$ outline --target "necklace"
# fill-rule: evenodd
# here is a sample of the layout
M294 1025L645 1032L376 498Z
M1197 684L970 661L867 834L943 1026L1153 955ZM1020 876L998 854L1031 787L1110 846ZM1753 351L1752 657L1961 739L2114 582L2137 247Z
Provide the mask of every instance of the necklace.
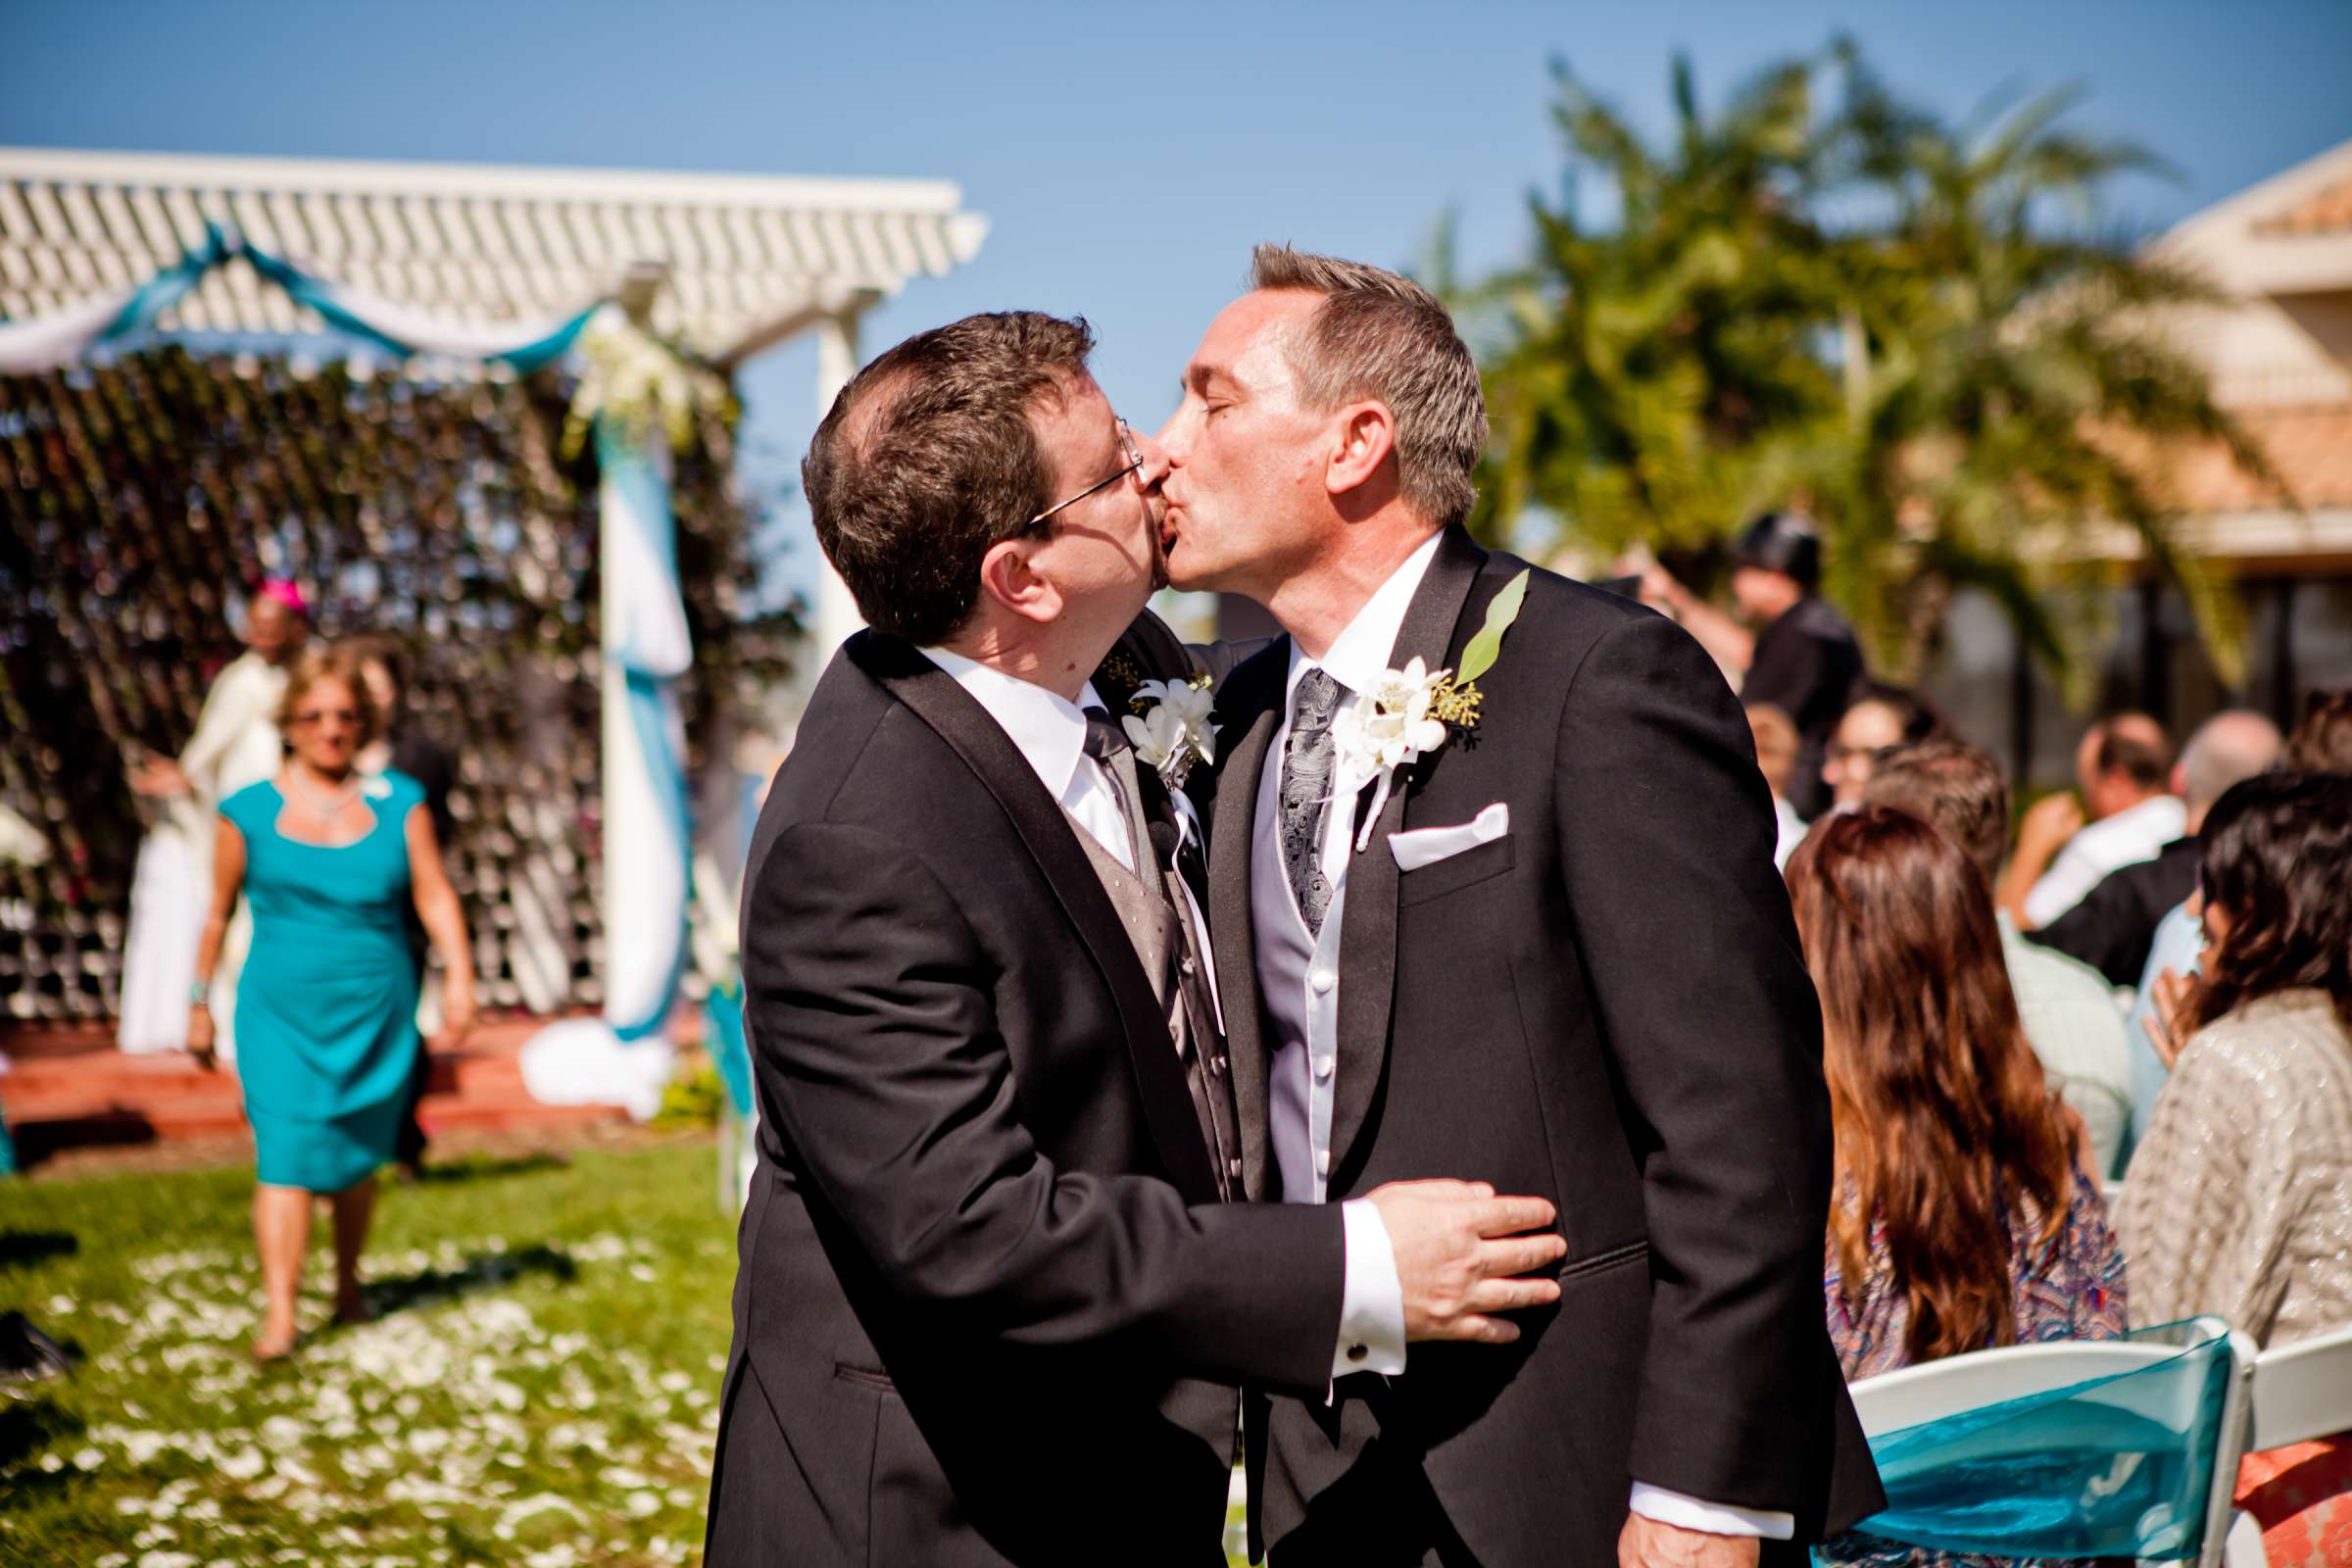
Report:
M342 812L359 798L360 784L355 776L339 788L322 792L307 780L302 766L294 765L286 769L285 776L304 807L328 833L338 833Z

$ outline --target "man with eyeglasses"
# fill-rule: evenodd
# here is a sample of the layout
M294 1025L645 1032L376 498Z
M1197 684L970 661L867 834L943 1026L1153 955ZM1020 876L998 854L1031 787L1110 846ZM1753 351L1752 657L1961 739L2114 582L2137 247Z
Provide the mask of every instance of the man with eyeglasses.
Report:
M1195 666L1144 605L1163 576L1158 450L1116 417L1085 368L1093 339L1083 322L1011 312L971 318L908 339L858 372L821 422L803 471L818 537L870 625L834 656L770 791L752 845L743 910L746 1018L760 1108L760 1160L745 1217L706 1549L709 1563L1218 1564L1243 1381L1317 1397L1366 1357L1362 1323L1407 1321L1415 1338L1505 1344L1519 1332L1503 1314L1556 1298L1541 1271L1561 1255L1551 1205L1447 1180L1396 1184L1330 1207L1243 1204L1230 1067L1202 908L1200 826L1121 725L1145 677L1185 679Z

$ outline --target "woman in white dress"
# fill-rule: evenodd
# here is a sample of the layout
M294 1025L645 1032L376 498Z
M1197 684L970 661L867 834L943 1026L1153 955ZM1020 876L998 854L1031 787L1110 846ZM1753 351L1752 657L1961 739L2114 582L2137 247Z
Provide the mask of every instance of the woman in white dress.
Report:
M125 949L119 1044L127 1054L184 1050L197 943L210 891L214 813L222 798L275 773L284 750L274 717L283 696L287 667L307 638L310 609L297 586L282 579L268 579L248 603L243 633L247 651L222 669L208 692L194 733L177 759L150 758L129 775L132 791L156 803L159 814L142 844L135 869ZM242 912L229 934L211 989L226 1018L250 925ZM220 1053L233 1061L233 1043L222 1030Z

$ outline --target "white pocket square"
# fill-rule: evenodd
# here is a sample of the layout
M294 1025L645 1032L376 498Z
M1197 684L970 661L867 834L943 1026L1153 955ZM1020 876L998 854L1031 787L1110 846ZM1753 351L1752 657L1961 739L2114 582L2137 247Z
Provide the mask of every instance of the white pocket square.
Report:
M1479 846L1501 839L1508 831L1508 804L1497 802L1484 808L1473 820L1458 825L1424 828L1388 834L1388 844L1400 871L1406 873L1452 857Z

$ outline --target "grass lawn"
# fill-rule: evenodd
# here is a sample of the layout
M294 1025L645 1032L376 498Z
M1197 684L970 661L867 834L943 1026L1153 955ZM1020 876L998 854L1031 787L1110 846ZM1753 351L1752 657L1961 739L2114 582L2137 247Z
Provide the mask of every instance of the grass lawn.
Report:
M734 1268L732 1223L716 1210L710 1145L696 1140L647 1149L580 1152L569 1158L463 1161L418 1187L385 1189L365 1271L375 1323L331 1328L322 1214L304 1302L305 1346L290 1362L256 1369L245 1354L258 1325L259 1276L249 1231L250 1168L0 1184L0 1300L87 1355L67 1377L0 1392L0 1563L120 1568L190 1568L211 1563L606 1565L684 1563L699 1557Z

